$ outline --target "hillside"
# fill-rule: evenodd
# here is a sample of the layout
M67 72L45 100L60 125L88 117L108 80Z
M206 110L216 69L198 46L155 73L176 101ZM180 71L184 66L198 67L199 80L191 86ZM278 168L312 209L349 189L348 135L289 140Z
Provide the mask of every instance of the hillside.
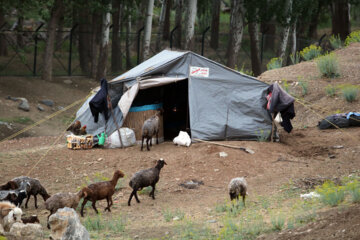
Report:
M139 146L122 149L109 149L95 148L88 150L70 150L66 148L64 130L76 110L77 106L53 118L15 139L0 142L0 185L17 176L26 175L38 178L51 194L63 191L75 192L83 186L100 179L111 178L115 169L121 169L126 175L120 182L118 191L114 195L114 204L109 212L104 212L106 201L96 202L100 213L97 217L91 207L86 208L85 217L80 220L90 231L92 239L227 239L237 239L234 234L247 234L245 239L253 239L261 233L261 239L330 239L335 236L339 239L360 239L360 230L355 227L358 222L359 204L351 204L348 197L339 207L332 208L316 202L304 202L298 195L311 191L306 184L319 183L325 179L339 179L346 176L360 176L360 162L358 158L360 151L359 128L319 130L316 125L321 118L336 112L359 111L360 101L348 103L339 95L334 98L326 96L325 89L327 85L360 84L360 44L353 44L346 48L334 51L339 58L341 77L329 80L319 77L315 62L311 61L263 73L259 78L267 83L286 80L292 93L308 103L311 108L296 103L295 129L288 135L280 129L281 143L246 141L225 141L220 143L249 148L256 153L250 154L240 150L206 143L194 143L189 148L174 146L171 141L154 145L150 151L141 151ZM0 121L11 123L12 129L0 124L0 139L46 117L59 109L87 96L91 88L98 84L86 78L57 78L52 82L45 82L37 78L18 78L0 77ZM133 199L132 207L126 206L131 190L127 183L134 172L154 165L154 159L164 158L167 164L161 172L154 200L148 197L149 190L145 189L139 196L141 203L137 204ZM244 208L231 208L227 187L230 179L239 176L246 176L250 191ZM38 214L47 238L51 232L46 227L47 212L42 199L38 197L39 210L34 208L33 197L29 203L29 209L23 209L26 215ZM285 216L284 231L267 234L274 231L272 220L279 212ZM26 97L29 101L31 111L27 112L17 109L18 102L7 99L9 95L13 97ZM45 111L37 110L38 101L49 98L56 103L53 107L44 107ZM180 184L191 180L203 181L203 185L193 189L183 188ZM308 82L308 93L302 98L300 86L291 86L300 80ZM219 152L226 152L228 157L220 157ZM98 221L102 222L98 228L94 227ZM294 220L294 224L290 230L290 222Z

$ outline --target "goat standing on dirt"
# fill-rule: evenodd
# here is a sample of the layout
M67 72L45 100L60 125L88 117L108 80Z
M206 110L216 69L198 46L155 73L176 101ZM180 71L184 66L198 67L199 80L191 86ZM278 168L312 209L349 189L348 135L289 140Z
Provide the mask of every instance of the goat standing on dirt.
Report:
M150 142L150 146L152 146L152 138L155 134L156 136L156 144L158 144L159 125L160 121L159 116L162 115L163 111L164 110L158 110L157 113L145 121L142 128L142 137L141 152L143 149L143 144L145 137L146 139L147 150L150 151L149 144L149 140Z
M107 209L110 213L111 212L110 208L113 204L112 197L115 191L115 187L118 181L118 179L124 177L124 173L119 170L115 171L113 176L111 180L110 181L106 181L94 183L89 185L88 186L83 188L83 190L87 195L84 199L81 208L81 215L83 218L83 211L84 207L88 200L92 202L92 206L96 213L98 213L98 210L97 210L95 205L97 200L107 199L107 207L105 208L105 212Z

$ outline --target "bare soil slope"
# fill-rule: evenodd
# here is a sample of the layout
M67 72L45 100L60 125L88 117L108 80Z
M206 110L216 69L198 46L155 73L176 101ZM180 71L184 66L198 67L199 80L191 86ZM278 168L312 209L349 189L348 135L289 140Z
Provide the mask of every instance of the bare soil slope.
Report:
M247 175L250 195L247 201L256 201L255 196L260 194L270 196L277 193L282 185L294 180L306 177L323 177L328 178L339 177L360 172L360 162L358 158L360 151L360 128L321 131L316 128L316 124L322 117L335 112L359 111L360 102L348 103L340 96L333 98L326 96L324 87L329 84L360 83L360 44L355 44L335 52L340 59L341 78L328 80L320 78L314 62L306 62L296 65L266 72L259 77L262 81L270 82L286 79L290 84L301 78L309 84L308 94L300 98L311 104L311 108L296 103L296 116L293 122L295 128L289 135L280 129L281 143L234 141L221 143L251 148L256 154L249 154L240 150L198 142L189 148L174 146L170 141L152 147L151 152L145 151L141 152L139 146L122 149L106 149L96 148L76 151L67 149L64 130L75 109L36 128L27 133L30 137L14 139L0 143L0 185L14 177L24 175L38 178L51 194L62 191L74 191L98 175L111 177L115 169L121 169L127 176L122 180L122 189L114 194L114 205L111 213L103 213L106 200L96 203L104 218L108 220L120 215L126 215L128 220L127 227L128 237L141 239L160 238L172 232L172 225L164 220L163 213L164 209L179 209L191 218L204 223L214 218L212 211L216 205L228 199L227 184L232 177ZM72 79L73 83L69 85L65 84L61 78L49 83L37 79L9 78L0 78L0 118L27 116L35 122L56 111L48 107L44 113L36 110L37 102L45 97L55 101L56 106L66 106L74 101L85 97L96 83L86 79ZM324 212L319 221L292 231L263 236L264 239L333 239L359 239L360 233L358 216L360 205L356 205L341 211L337 209ZM146 195L140 195L141 204L137 204L133 199L131 208L126 205L131 191L128 182L132 174L138 170L153 166L155 160L161 157L169 164L162 169L154 201ZM42 199L38 199L40 208L36 210L31 199L26 214L38 214L42 224L45 228L47 214ZM16 97L26 97L30 102L31 112L24 112L15 108L19 104L5 98L9 95ZM196 189L185 189L178 184L192 179L203 181L205 184ZM299 86L289 87L295 94L300 92ZM93 210L88 207L86 215L94 216ZM122 239L120 235L110 235L110 239ZM221 229L221 223L216 222L213 229ZM224 158L218 156L223 151L229 155ZM14 129L5 134L14 133ZM27 125L19 125L19 129Z

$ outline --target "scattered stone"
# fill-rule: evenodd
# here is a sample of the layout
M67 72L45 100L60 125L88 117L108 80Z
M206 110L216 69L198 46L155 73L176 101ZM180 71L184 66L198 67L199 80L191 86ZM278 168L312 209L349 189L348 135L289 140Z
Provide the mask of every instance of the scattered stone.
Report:
M45 100L42 100L39 102L47 106L51 107L55 104L54 103L52 100L48 99L43 99Z
M220 170L218 169L214 169L215 172L218 172Z
M45 110L41 105L37 105L37 109L40 111L44 111Z
M334 149L341 149L345 147L341 145L340 145L336 145L331 147Z
M5 98L13 101L17 101L18 99L19 98L8 96Z
M176 181L179 181L181 179L179 178L175 178Z
M97 161L102 161L104 159L102 158L98 158Z
M195 189L199 187L199 185L203 185L204 184L203 181L199 181L195 179L192 179L192 180L185 182L179 184L179 186L181 186L188 189Z
M69 84L69 85L73 83L72 80L68 79L67 79L63 81L65 84Z
M41 225L39 224L34 224L28 223L30 224L24 224L20 222L15 222L12 226L10 230L6 235L7 239L16 240L25 240L23 239L29 240L42 239L43 237L43 230Z
M14 129L12 128L12 124L7 122L0 121L0 125L4 125L10 130Z
M60 106L58 106L57 109L57 111L64 109L64 107Z
M51 233L50 238L54 240L67 239L90 240L89 234L85 227L81 223L77 214L74 209L66 207L64 208L58 209L56 213L50 216L49 221L50 227L52 232Z
M177 216L176 215L173 219L173 221L178 221L180 218Z
M134 239L138 239L139 237L139 235L135 235L134 238Z
M206 222L210 223L214 223L218 222L214 219L210 219L212 220L209 220Z
M18 108L25 111L29 111L30 109L30 107L27 99L25 98L20 98L18 99L22 102L18 105Z
M328 155L330 159L332 159L336 158L336 156L332 154L330 154Z
M227 157L229 155L225 152L220 152L219 155L221 157Z

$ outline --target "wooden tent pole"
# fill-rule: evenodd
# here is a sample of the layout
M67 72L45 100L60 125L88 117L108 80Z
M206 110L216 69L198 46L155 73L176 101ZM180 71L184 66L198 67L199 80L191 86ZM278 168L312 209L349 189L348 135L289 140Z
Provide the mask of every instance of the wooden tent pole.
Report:
M255 152L253 150L242 147L230 145L218 143L204 140L194 138L196 139L193 140L197 141L211 144L227 147L237 149L239 149L251 154L254 154Z

